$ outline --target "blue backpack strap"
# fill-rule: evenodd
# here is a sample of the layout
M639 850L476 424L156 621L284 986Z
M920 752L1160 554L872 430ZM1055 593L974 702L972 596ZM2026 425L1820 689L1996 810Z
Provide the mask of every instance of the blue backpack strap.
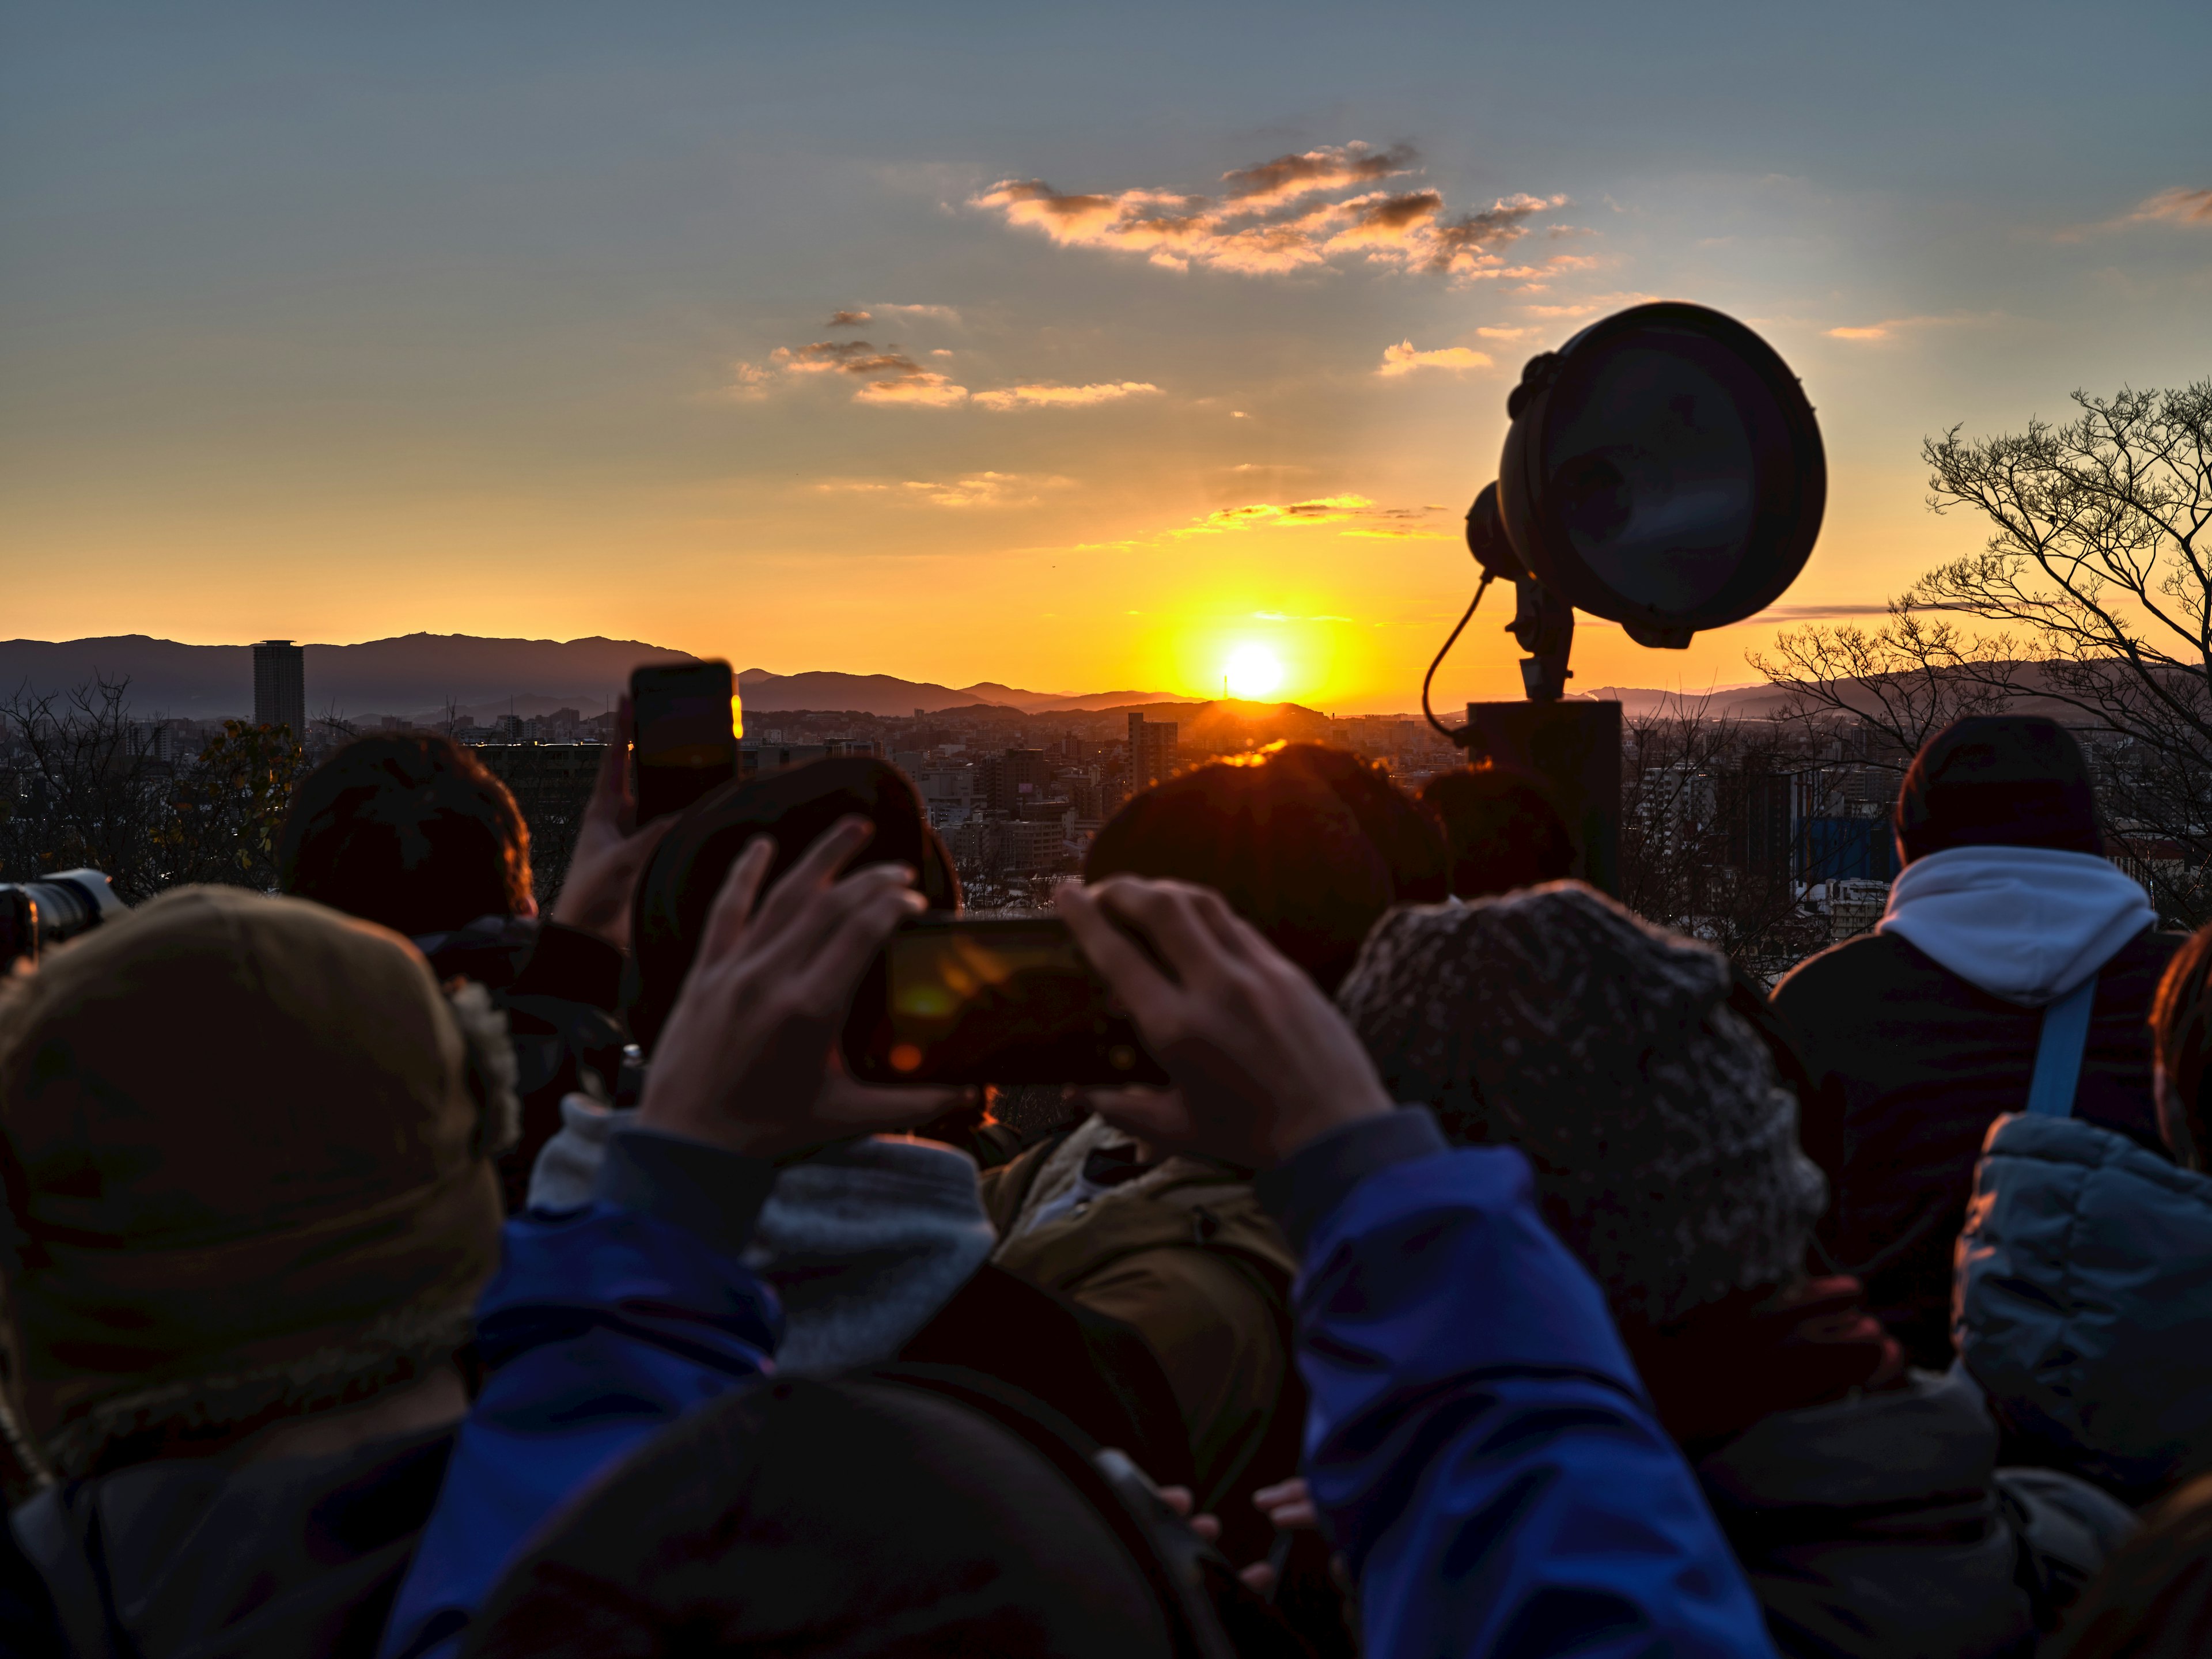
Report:
M2095 974L2045 1009L2026 1110L2031 1114L2069 1117L2073 1110L2099 978Z

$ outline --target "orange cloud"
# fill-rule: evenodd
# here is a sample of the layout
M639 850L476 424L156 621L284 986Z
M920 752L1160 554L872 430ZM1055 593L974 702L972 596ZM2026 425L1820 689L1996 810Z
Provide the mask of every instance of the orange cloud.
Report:
M831 328L864 325L872 320L872 314L866 309L839 309L833 313L825 326Z
M973 198L972 205L1000 215L1009 226L1038 230L1058 245L1135 252L1164 267L1186 270L1194 264L1250 275L1282 274L1349 257L1466 279L1541 274L1541 267L1507 267L1495 251L1528 234L1529 218L1566 204L1567 198L1515 195L1476 211L1448 217L1442 191L1428 187L1342 193L1410 170L1413 157L1409 149L1376 152L1352 144L1287 155L1222 175L1229 188L1224 196L1142 187L1111 192L1061 192L1040 179L1004 179Z
M1348 493L1286 503L1254 503L1213 511L1192 525L1169 533L1177 537L1212 534L1243 529L1351 525L1338 533L1358 536L1430 538L1435 534L1420 527L1429 508L1384 507L1362 495Z
M854 403L878 406L946 408L964 403L970 396L966 387L951 383L946 375L919 369L912 374L870 382L855 393Z
M1054 475L1033 475L984 471L965 476L950 483L906 481L901 486L930 505L951 508L989 507L1031 505L1038 499L1033 491L1071 487L1074 480Z
M1357 143L1282 155L1272 161L1222 174L1230 198L1253 206L1287 201L1301 195L1366 183L1407 170L1416 156L1410 146L1396 146L1387 151L1370 153L1363 144Z
M1486 354L1464 347L1455 346L1425 350L1415 348L1409 338L1385 349L1377 374L1387 377L1403 376L1420 368L1437 368L1461 371L1492 367L1492 360Z
M1159 387L1149 382L1125 381L1069 386L1046 383L1023 385L976 393L974 401L980 406L1000 412L1024 407L1068 408L1088 406L1137 396L1158 394Z
M2175 186L2148 198L2121 222L2142 222L2163 221L2183 224L2212 227L2212 189L2187 189Z

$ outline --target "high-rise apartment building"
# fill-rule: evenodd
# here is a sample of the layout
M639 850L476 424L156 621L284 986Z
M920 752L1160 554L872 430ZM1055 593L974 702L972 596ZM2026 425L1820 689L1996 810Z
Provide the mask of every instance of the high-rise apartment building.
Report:
M1040 801L1047 798L1051 775L1044 750L1036 749L1009 748L1000 756L985 757L977 767L977 793L984 797L988 810L996 814L1014 814L1024 802Z
M1132 712L1128 717L1128 784L1132 793L1166 779L1175 772L1177 763L1178 724L1175 722L1150 722L1139 713Z
M304 683L304 648L288 641L258 641L252 647L254 665L254 720L257 726L287 726L295 740L304 741L307 734Z

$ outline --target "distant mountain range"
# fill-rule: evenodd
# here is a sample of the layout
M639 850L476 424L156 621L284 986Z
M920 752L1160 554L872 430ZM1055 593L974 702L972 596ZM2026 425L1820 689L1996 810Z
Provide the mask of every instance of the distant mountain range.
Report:
M449 704L459 717L485 720L497 714L542 714L568 706L589 714L610 707L637 665L696 660L690 653L637 641L593 637L564 641L416 634L351 645L307 644L304 667L309 716L334 713L353 720L387 714L417 720L441 718ZM36 692L62 692L103 678L129 681L131 706L141 715L214 719L252 714L252 647L192 645L129 634L58 642L25 640L0 641L0 696L26 687ZM896 715L989 703L1033 714L1175 701L1170 694L1128 690L1078 695L1037 693L988 682L959 689L884 676L817 672L783 676L749 668L738 675L744 707L763 712L813 709Z

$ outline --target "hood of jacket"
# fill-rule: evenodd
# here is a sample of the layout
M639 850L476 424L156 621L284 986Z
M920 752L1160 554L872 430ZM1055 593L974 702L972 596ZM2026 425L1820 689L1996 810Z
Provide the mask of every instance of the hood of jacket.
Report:
M829 1145L781 1169L756 1224L745 1261L775 1291L787 1322L775 1365L782 1376L827 1376L886 1362L941 1309L988 1257L997 1237L978 1197L975 1162L965 1153L933 1142L878 1135ZM530 1183L530 1208L555 1212L590 1202L611 1134L636 1115L573 1094L562 1101L563 1127L542 1151Z
M1954 1266L1954 1329L1962 1358L2008 1426L2042 1444L2057 1462L2126 1492L2154 1489L2179 1474L2212 1419L2212 1178L2179 1167L2121 1135L2076 1120L2022 1114L1998 1118L1986 1140Z
M195 1659L371 1650L441 1487L456 1431L450 1426L314 1458L285 1458L234 1465L220 1459L160 1460L46 1491L9 1516L18 1542L48 1587L70 1654L85 1659L135 1652Z
M1931 854L1907 865L1894 881L1877 933L1899 935L1947 969L1991 994L2026 1007L2046 1006L2096 974L2119 949L2158 919L2142 886L2107 860L2094 854L2040 848L1974 845Z

